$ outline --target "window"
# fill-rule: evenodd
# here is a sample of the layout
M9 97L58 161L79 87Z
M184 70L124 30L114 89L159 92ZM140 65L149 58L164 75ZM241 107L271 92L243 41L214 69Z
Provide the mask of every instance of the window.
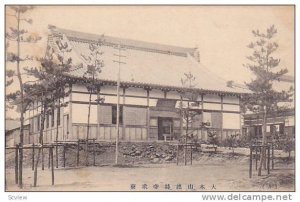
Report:
M113 106L112 107L112 124L116 124L117 122L117 106L115 105ZM119 121L120 124L124 123L123 122L123 106L120 106Z

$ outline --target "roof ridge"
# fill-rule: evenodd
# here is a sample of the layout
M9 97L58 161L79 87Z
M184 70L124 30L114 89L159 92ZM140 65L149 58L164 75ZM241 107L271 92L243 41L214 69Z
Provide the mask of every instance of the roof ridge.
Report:
M130 39L126 38L110 36L105 35L93 34L85 32L78 31L61 28L59 28L55 26L49 25L50 30L51 29L56 29L59 33L64 34L71 40L80 42L97 41L97 42L102 39L104 39L104 40L107 44L116 45L120 44L129 48L133 48L141 50L142 49L146 49L158 52L163 52L171 54L174 53L181 54L185 54L189 53L193 55L197 48L179 47L181 46L170 45L152 42L150 42L139 40Z

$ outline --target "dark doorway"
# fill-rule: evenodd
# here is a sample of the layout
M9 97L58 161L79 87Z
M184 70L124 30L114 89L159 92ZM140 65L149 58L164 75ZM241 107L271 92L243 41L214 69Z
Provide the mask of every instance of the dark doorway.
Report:
M173 122L172 118L170 118L158 117L158 140L172 140L173 138Z

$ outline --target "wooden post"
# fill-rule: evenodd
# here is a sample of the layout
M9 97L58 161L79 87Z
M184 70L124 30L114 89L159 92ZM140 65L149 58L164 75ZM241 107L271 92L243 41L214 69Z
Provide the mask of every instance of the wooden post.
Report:
M147 124L147 138L148 140L152 139L150 137L150 106L149 108L150 102L149 98L150 94L150 90L148 88L147 91L147 112L146 116Z
M187 150L186 141L184 144L184 165L187 165ZM187 137L186 136L186 138L187 138Z
M269 173L270 175L270 146L267 147L268 151L267 164L268 175Z
M77 149L77 166L79 166L79 154L80 144L80 140L78 140Z
M41 149L42 159L42 170L44 170L44 149L43 144Z
M51 171L52 185L54 185L54 171L53 156L53 147L50 147L49 150L51 157L50 155L51 163Z
M224 128L223 119L223 95L220 95L221 103L221 130L220 131L221 135L220 133L221 138L220 138L222 143L223 139L223 132Z
M48 155L48 169L50 169L50 164L51 162L50 161L51 157L50 150L49 148Z
M250 146L250 156L249 169L249 178L252 178L252 146Z
M66 150L65 152L66 148L66 146L67 145L63 144L63 167L65 167L66 157L65 159L65 154Z
M56 168L58 168L58 144L57 146L58 142L56 142L55 150L56 154Z
M176 159L176 163L178 166L179 161L178 163L179 159L179 144L177 144L177 148Z
M203 121L203 111L204 107L203 102L204 96L205 95L201 94L201 109L202 123ZM201 125L201 139L203 142L204 138L204 129Z
M93 139L93 166L95 166L95 159L96 161L95 156L95 139Z
M192 159L193 161L192 157L193 159L192 152L192 146L191 144L191 149L190 153L191 159L191 166L192 164Z
M18 156L19 150L19 146L20 145L16 144L15 155L15 183L18 184L18 170L19 168L18 163L18 158L19 160Z
M274 146L272 141L272 169L274 169Z
M258 148L256 146L255 149L255 166L257 171L258 165L258 150L257 152Z
M33 142L32 147L33 147L32 150L32 170L34 170L35 154L35 146Z

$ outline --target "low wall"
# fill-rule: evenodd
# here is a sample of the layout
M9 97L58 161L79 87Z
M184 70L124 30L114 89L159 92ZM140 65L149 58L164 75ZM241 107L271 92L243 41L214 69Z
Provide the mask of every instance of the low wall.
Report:
M176 163L176 154L177 150L176 146L170 143L166 142L119 142L119 149L118 164L138 164L161 163ZM115 143L107 142L99 142L95 144L95 162L96 166L109 165L113 165L115 162ZM65 147L65 167L77 167L77 154L78 148L77 144L67 144ZM15 150L6 150L6 168L13 168L15 163ZM24 152L24 158L23 162L24 167L30 168L32 165L32 149L25 149ZM86 166L86 161L85 144L81 143L79 149L79 166ZM93 145L90 142L88 149L88 159L89 165L93 165L94 157ZM59 145L58 150L58 167L62 167L64 164L63 151L63 147ZM47 170L49 161L49 156L48 149L44 149L44 166ZM183 162L183 149L181 149L179 154L181 163ZM56 168L56 152L54 147L54 165ZM38 154L38 149L35 149L35 162ZM39 166L41 166L42 158L41 154L39 162ZM199 151L194 150L194 155ZM190 155L187 155L187 158L190 159ZM190 149L188 149L188 153L190 153Z

